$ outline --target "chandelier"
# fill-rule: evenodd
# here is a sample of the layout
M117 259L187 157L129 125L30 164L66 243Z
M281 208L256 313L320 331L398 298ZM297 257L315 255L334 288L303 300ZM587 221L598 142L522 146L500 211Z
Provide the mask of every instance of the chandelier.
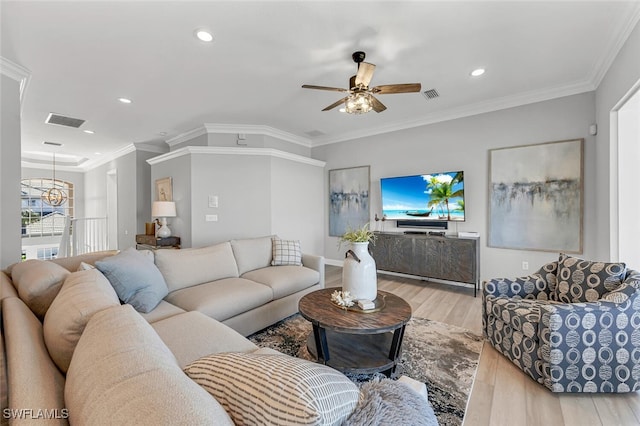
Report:
M67 199L66 193L62 190L56 187L55 168L55 153L53 153L53 168L52 187L43 193L41 197L42 201L52 206L56 207L62 205Z
M360 91L356 90L348 96L345 102L345 112L352 114L362 114L367 113L372 110L372 103L373 103L371 94L367 90Z

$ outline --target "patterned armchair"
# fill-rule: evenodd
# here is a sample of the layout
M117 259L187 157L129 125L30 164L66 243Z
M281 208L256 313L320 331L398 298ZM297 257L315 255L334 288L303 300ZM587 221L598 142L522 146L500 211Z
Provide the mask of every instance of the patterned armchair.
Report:
M483 295L483 333L493 347L536 381L554 392L631 392L640 390L640 272L627 269L623 263L591 262L562 254L559 261L546 264L532 275L513 279L494 279L484 282Z

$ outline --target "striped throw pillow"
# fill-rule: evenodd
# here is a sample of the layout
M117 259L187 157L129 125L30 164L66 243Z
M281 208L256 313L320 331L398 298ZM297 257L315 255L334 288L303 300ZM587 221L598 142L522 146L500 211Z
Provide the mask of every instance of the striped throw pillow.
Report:
M359 391L356 385L341 373L327 366L282 354L232 353L225 353L206 356L187 366L184 371L193 380L204 388L223 406L234 422L239 425L338 425L342 424L355 408L359 397Z
M272 241L272 260L271 265L274 266L291 265L302 266L302 257L300 245L300 241L294 240L284 240L273 238Z

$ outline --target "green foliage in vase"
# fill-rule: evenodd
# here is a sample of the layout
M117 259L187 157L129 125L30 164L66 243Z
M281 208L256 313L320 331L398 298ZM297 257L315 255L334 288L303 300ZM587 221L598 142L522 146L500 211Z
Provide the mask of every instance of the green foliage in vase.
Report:
M341 236L339 242L340 244L344 243L367 242L375 242L376 235L374 233L369 227L369 222L362 227L356 230L348 229L346 233Z

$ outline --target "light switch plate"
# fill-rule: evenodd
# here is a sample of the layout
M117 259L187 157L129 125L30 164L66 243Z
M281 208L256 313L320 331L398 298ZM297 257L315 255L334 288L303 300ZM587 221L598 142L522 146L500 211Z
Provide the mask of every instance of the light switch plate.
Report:
M211 208L217 208L218 206L218 196L214 195L209 195L208 198L208 206Z

